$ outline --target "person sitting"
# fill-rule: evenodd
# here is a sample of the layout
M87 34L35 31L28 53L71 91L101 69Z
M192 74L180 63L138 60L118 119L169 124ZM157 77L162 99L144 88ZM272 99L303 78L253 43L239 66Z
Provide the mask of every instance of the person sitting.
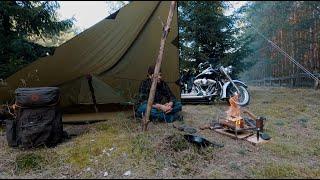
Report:
M161 69L157 79L157 86L152 107L150 114L150 120L157 120L164 121L170 123L176 120L182 120L183 118L179 113L182 109L182 105L180 101L178 101L171 91L169 87L166 82L161 79ZM152 80L154 72L154 66L150 66L148 69L148 78L141 82L139 90L138 107L136 111L137 117L143 118L146 112L148 99L150 90L152 84Z

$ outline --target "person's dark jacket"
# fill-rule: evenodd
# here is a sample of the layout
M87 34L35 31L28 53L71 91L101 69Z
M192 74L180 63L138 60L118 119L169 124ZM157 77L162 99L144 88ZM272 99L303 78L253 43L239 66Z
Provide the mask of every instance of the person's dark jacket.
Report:
M177 99L176 98L171 91L167 83L162 80L157 84L157 88L155 94L154 100L154 104L163 104L167 103L171 101L173 102ZM152 83L152 80L149 78L141 82L139 90L139 98L138 103L140 104L148 101L149 94Z

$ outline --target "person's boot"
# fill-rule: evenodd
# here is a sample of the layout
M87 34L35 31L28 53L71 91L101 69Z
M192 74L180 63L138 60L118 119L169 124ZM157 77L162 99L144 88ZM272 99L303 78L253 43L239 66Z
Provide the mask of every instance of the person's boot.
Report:
M175 118L174 119L178 121L183 121L184 119L183 114L182 116L181 112L177 112L175 115Z

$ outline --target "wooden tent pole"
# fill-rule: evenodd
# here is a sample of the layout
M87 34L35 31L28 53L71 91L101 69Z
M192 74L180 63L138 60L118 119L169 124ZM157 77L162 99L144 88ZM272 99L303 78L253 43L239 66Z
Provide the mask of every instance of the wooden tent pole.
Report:
M98 113L98 110L95 96L94 91L94 89L92 83L92 76L91 74L87 74L86 79L87 77L89 88L91 93L92 101L94 105L95 112Z
M143 130L145 131L147 130L147 126L150 121L149 118L152 105L154 101L154 98L157 84L157 80L159 72L161 66L164 49L165 44L170 28L171 23L172 21L175 8L176 4L176 1L171 1L171 3L169 13L165 27L163 29L162 37L160 43L160 48L159 53L157 58L153 76L152 79L152 83L149 95L146 112L144 117L143 118Z

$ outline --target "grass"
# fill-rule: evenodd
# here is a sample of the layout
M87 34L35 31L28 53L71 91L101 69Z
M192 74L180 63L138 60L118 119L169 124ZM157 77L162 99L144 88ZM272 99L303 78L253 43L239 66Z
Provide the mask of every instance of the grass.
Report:
M268 163L264 165L261 169L252 171L256 178L278 179L291 178L296 178L294 179L303 178L319 178L320 172L320 170L308 167L302 167L296 166L286 162L285 163L271 162L273 163Z
M7 178L15 177L20 178L236 178L320 178L320 133L320 112L319 108L320 102L314 98L320 96L319 91L307 89L267 88L251 87L252 101L247 108L256 115L266 117L265 131L273 138L270 142L262 145L254 146L244 141L237 141L209 130L198 130L197 134L202 136L211 141L224 144L224 148L215 148L209 147L200 149L186 141L183 136L184 133L173 128L172 124L160 123L150 123L147 132L141 132L141 124L137 121L130 118L131 112L117 112L106 121L94 124L80 125L64 125L64 130L79 132L78 135L54 148L46 148L24 151L17 149L12 149L7 146L5 136L0 136L0 177ZM227 105L222 102L217 102L212 105L185 105L183 109L184 121L174 123L188 125L196 128L212 121L216 121L216 117L227 109ZM130 170L132 175L126 177L124 173ZM102 176L108 171L108 177Z
M72 146L67 147L61 150L60 154L67 154L69 155L66 160L66 163L71 163L74 167L78 169L82 169L89 166L92 166L93 162L103 156L111 157L115 157L124 152L129 151L129 145L130 141L125 137L119 136L119 132L117 128L113 128L108 124L102 124L96 127L96 132L92 133L88 133L81 136L76 139ZM114 150L116 149L117 151L112 151L112 147Z
M16 158L17 170L20 171L40 170L42 166L43 163L44 165L44 159L41 155L33 153L21 153L23 154L19 154Z
M280 142L278 143L271 143L265 147L265 148L269 150L277 156L279 157L290 158L299 156L304 153L304 150L299 147L298 149L294 144L288 143L284 143Z
M307 126L309 119L307 118L302 117L302 118L297 119L298 122L302 127L307 128Z
M284 126L285 124L286 123L282 120L276 120L275 122L274 120L274 125L279 126Z
M183 136L179 134L174 134L176 135L169 136L165 139L169 142L166 142L169 144L169 148L175 151L176 152L178 152L183 151L189 148L189 143L185 140Z
M152 143L150 140L150 135L148 135L141 133L134 137L132 141L130 142L131 144L131 152L133 157L138 160L138 162L142 160L140 159L146 160L153 156L154 154L155 148L154 148Z

